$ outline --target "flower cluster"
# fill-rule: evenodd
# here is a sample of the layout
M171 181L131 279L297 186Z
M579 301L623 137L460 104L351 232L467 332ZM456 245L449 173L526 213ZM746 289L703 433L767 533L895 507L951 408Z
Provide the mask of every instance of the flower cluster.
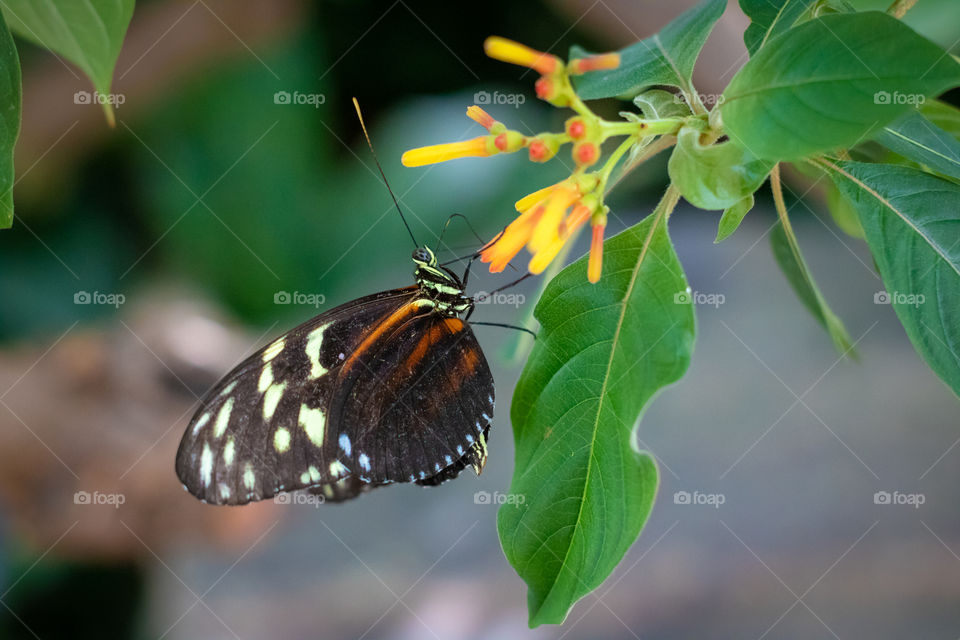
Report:
M570 144L574 170L568 178L524 197L515 204L520 215L481 251L481 261L490 264L490 272L500 272L525 246L532 255L528 268L531 273L540 274L589 220L593 229L587 278L593 283L601 276L603 239L609 209L604 203L604 195L613 169L626 152L650 136L677 131L680 121L671 119L651 120L607 121L594 114L575 93L570 76L619 67L620 59L617 53L596 55L564 62L560 58L499 37L489 37L484 44L485 52L492 58L530 68L541 74L535 85L537 97L555 106L573 109L575 115L567 120L563 132L544 132L528 135L512 130L475 104L467 109L467 116L485 128L488 134L465 141L434 145L409 150L402 156L404 166L415 167L466 157L484 157L526 149L531 162L546 162L556 155L562 145ZM598 170L589 170L602 159L602 145L609 137L627 137Z

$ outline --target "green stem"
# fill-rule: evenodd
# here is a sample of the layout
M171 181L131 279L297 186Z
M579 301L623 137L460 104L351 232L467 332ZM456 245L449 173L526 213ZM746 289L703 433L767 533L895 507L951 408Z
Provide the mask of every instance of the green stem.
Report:
M683 120L674 118L665 118L656 120L646 120L638 122L615 122L600 120L601 131L604 138L614 136L625 135L650 136L677 133L683 124Z
M612 184L607 185L607 193L615 187L623 178L645 162L662 151L671 147L676 144L676 138L673 136L661 136L644 149L643 153L639 155L631 162L623 167Z
M599 180L598 191L605 189L609 177L617 163L622 157L637 141L637 135L635 134L626 138L609 157L599 173Z

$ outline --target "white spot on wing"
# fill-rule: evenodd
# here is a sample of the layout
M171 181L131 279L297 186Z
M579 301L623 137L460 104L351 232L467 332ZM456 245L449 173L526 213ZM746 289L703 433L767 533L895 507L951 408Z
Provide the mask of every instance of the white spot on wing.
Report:
M318 447L322 447L324 440L326 416L321 408L310 408L306 404L302 404L300 410L298 421L312 443Z
M274 447L277 452L284 453L290 448L290 432L285 428L281 427L276 429L274 436Z
M263 417L267 422L271 419L283 395L286 386L286 382L281 383L275 383L270 386L264 395L263 406Z
M322 477L320 471L316 467L311 465L308 469L309 476L312 482L316 483L320 481Z
M224 396L232 392L236 386L238 382L236 379L229 384L221 391L219 395Z
M246 462L244 469L243 480L244 486L248 489L252 490L255 485L255 475L252 464L250 462Z
M272 372L272 364L267 363L264 367L259 378L258 385L258 391L261 393L265 392L270 386L274 380Z
M316 379L323 375L328 371L320 362L320 354L325 330L329 327L328 323L315 329L308 334L306 342L305 352L311 365L310 379Z
M226 430L234 403L234 398L232 397L227 399L227 400L220 409L215 422L213 436L216 438L220 438Z
M304 471L300 476L300 478L301 484L305 484L303 485L309 484L310 480L310 476L309 472Z
M369 458L366 454L362 453L359 456L358 461L361 467L362 468L367 471L370 471L371 469Z
M213 466L213 454L208 443L205 442L201 457L201 461L200 474L205 487L209 486L211 481Z
M284 338L280 338L267 347L263 353L262 359L265 363L270 361L278 355L284 349L285 343Z
M331 474L335 477L339 477L343 475L349 471L341 461L337 460L330 464L329 470Z
M351 442L347 434L341 433L339 437L339 446L348 456L351 455Z
M195 424L193 430L193 434L196 435L202 427L204 427L210 419L210 415L209 412L202 414Z
M445 457L445 461L447 465L451 465L452 464L452 460L450 456L448 455L446 456Z
M491 422L492 420L486 413L482 413L481 415L487 423Z
M474 441L473 435L467 434L466 438L468 443L472 444Z
M233 436L229 436L227 440L226 444L224 448L223 455L224 462L227 467L231 466L233 462L235 453L235 447L234 440Z
M457 452L459 456L463 456L464 455L464 451L461 445L458 445L457 448Z
M219 483L219 489L220 495L222 499L228 499L231 494L230 488L224 483Z

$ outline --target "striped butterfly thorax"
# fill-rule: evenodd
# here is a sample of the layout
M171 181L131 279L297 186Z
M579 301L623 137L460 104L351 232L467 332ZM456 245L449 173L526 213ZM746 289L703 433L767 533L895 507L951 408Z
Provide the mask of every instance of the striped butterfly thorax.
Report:
M458 276L438 263L432 251L424 247L414 250L416 285L363 297L318 315L267 345L230 372L205 396L187 428L176 456L176 472L188 492L208 503L238 505L273 497L282 492L307 490L331 501L347 500L378 486L394 483L436 485L453 478L469 465L479 474L486 462L486 440L494 408L494 382L484 355L466 319L475 305Z

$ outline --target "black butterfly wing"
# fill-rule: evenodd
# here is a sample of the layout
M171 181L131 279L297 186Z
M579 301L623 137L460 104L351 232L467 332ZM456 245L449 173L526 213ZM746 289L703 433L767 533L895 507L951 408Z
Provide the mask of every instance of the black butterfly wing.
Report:
M304 412L304 423L310 425L309 430L300 425L301 406L319 409L328 406L335 377L330 375L363 339L365 334L382 319L417 296L418 288L410 287L367 296L320 314L272 342L232 370L205 396L190 422L180 444L176 460L176 472L186 489L201 500L216 504L240 504L271 497L282 491L317 485L316 478L327 479L336 452L334 447L322 446L325 426L318 422L321 414Z
M415 286L369 296L327 312L291 331L237 367L205 398L186 431L177 456L177 473L187 490L202 500L217 504L241 504L274 496L279 492L307 489L332 501L348 499L371 488L396 481L436 484L450 478L470 464L479 472L486 457L485 437L493 406L493 379L470 327L458 319L441 316Z
M345 365L333 404L340 425L344 427L338 437L342 459L347 460L352 474L369 483L415 482L421 484L436 484L455 477L465 466L472 466L479 474L486 459L486 433L492 417L494 402L494 382L484 355L469 325L458 318L429 313L416 315L403 323L390 337L370 346L370 352L358 351Z

